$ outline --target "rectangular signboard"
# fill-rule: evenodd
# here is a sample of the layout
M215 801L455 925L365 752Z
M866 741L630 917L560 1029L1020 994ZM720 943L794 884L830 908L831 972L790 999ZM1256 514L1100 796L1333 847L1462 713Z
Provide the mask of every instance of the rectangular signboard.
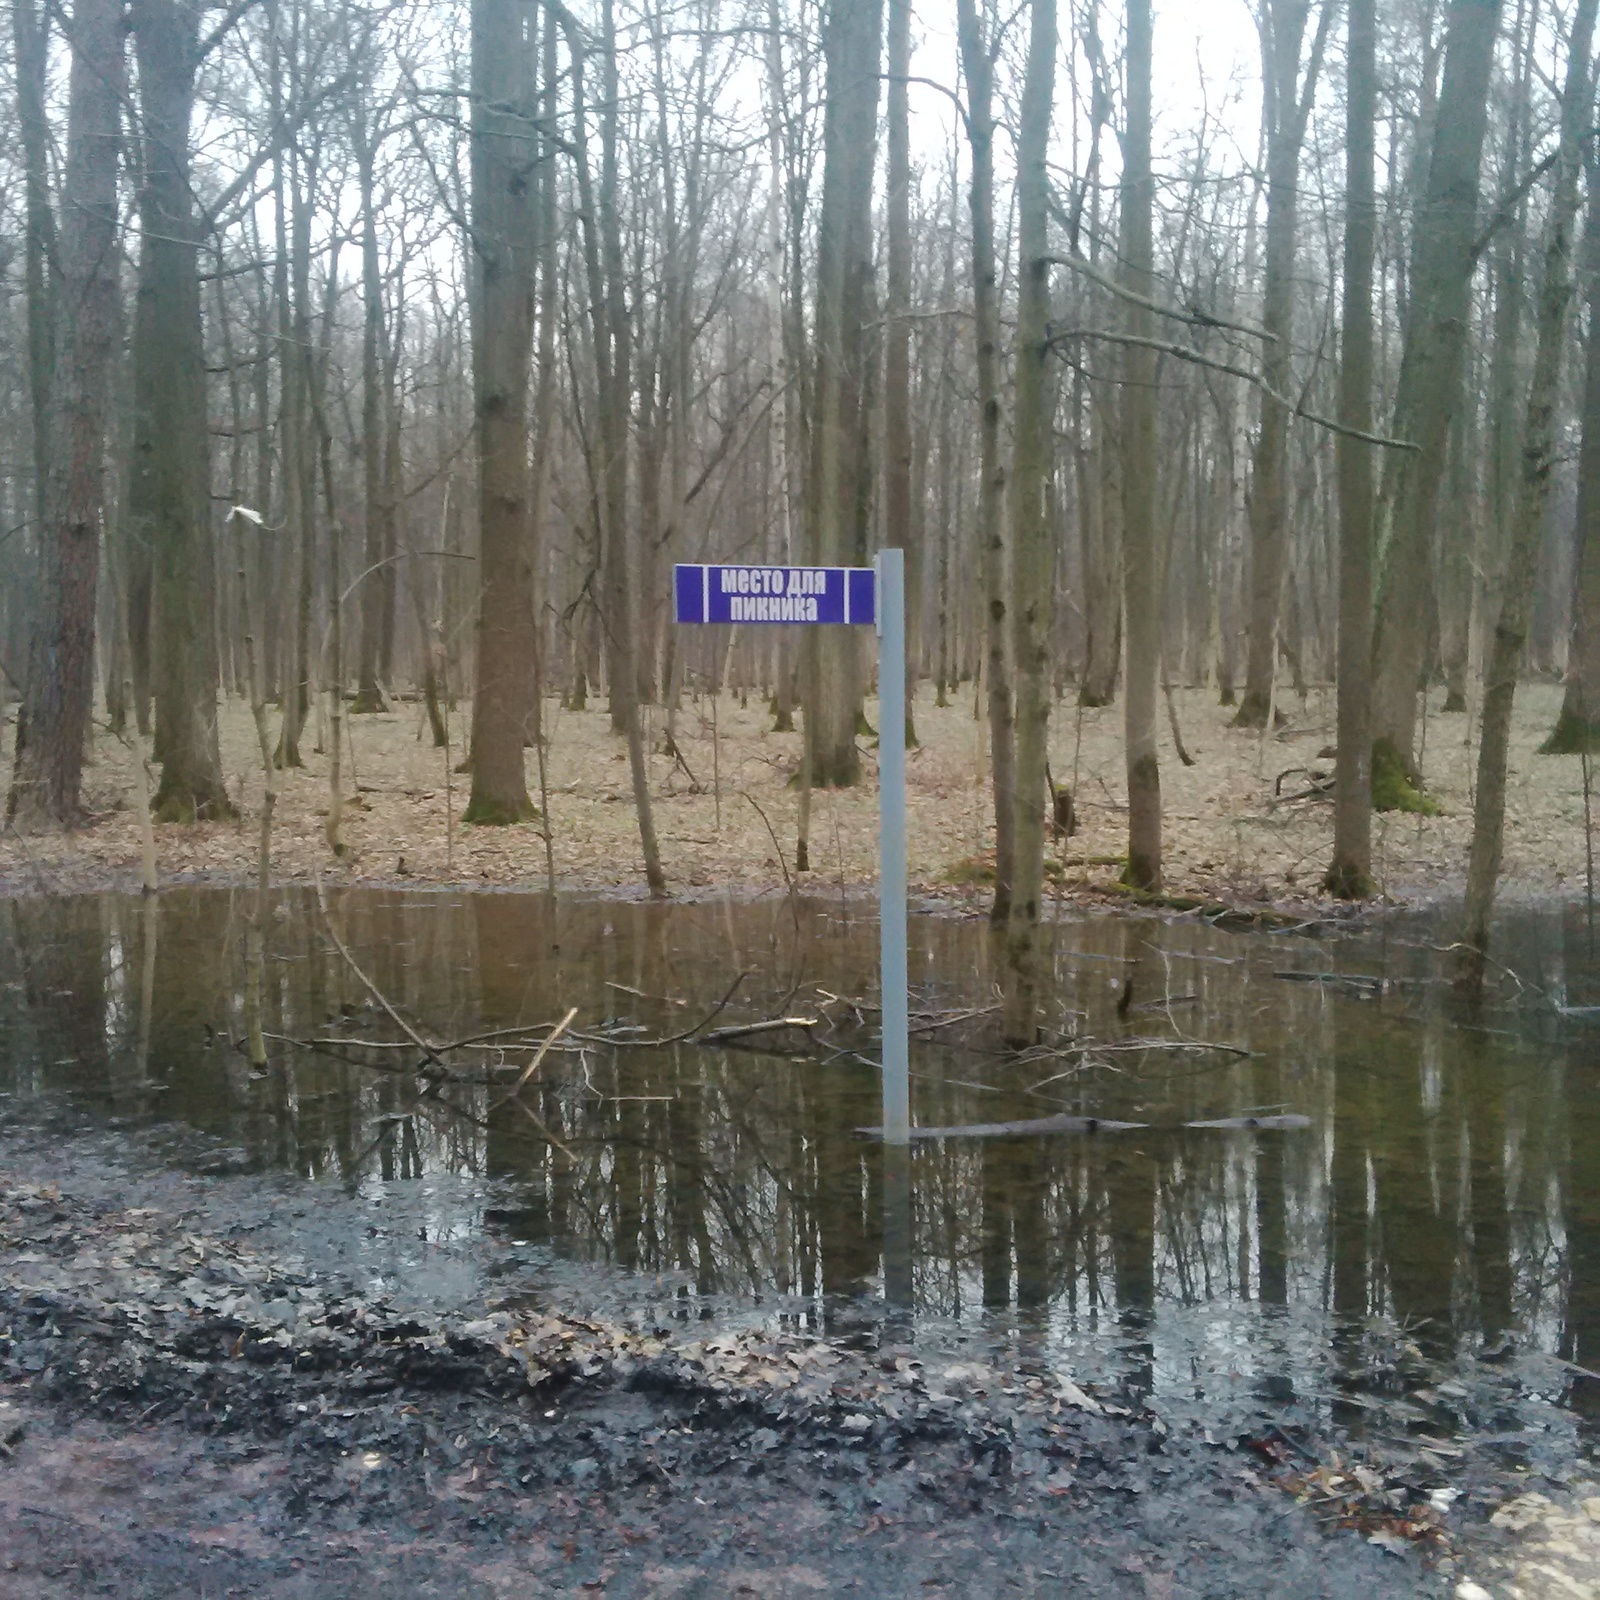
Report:
M674 568L675 621L693 624L824 624L872 626L877 622L876 575L874 568L679 564Z

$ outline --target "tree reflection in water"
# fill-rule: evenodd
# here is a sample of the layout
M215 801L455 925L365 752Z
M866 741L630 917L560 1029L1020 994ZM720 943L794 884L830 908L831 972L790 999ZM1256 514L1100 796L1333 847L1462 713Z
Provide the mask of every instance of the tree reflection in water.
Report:
M228 1041L241 1033L243 899L229 890L173 889L159 913L122 897L9 901L0 936L1 1085L17 1104L67 1091L80 1109L180 1122L238 1148L251 1166L376 1186L450 1173L484 1180L491 1227L558 1256L659 1276L690 1298L778 1296L784 1313L825 1318L866 1294L912 1305L922 1318L1001 1321L1028 1338L1098 1332L1119 1340L1135 1387L1156 1383L1164 1318L1179 1307L1258 1306L1267 1329L1284 1316L1322 1318L1334 1362L1359 1370L1364 1319L1389 1318L1430 1354L1529 1343L1591 1368L1600 1362L1600 1033L1531 998L1480 1018L1454 1016L1429 928L1329 942L1101 917L1063 924L1055 934L1053 1028L1102 1041L1215 1040L1247 1046L1252 1055L1125 1051L1020 1065L999 1055L985 1020L933 1033L914 1047L914 1120L944 1126L1070 1111L1152 1123L1136 1133L919 1142L904 1173L856 1130L877 1120L878 1078L858 1057L815 1046L802 1057L682 1045L554 1055L524 1097L533 1116L484 1087L469 1092L470 1119L446 1115L411 1080L277 1043L272 1070L256 1079ZM873 998L877 927L858 905L827 901L646 905L524 895L343 892L330 898L342 937L394 1004L438 1038L554 1020L575 1004L587 1030L606 1020L654 1036L681 1031L747 970L729 1017ZM268 939L267 1030L281 1040L394 1033L324 938L311 897L286 890ZM993 956L980 922L921 916L912 920L914 1004L927 1013L988 1004ZM1505 942L1558 1000L1600 998L1585 924L1553 913L1523 915ZM1184 1121L1286 1107L1313 1118L1305 1131L1185 1130ZM1334 969L1394 979L1387 990L1283 980L1274 973ZM1264 1332L1256 1358L1263 1382L1294 1385L1291 1357ZM1575 1403L1600 1416L1600 1385L1581 1380Z

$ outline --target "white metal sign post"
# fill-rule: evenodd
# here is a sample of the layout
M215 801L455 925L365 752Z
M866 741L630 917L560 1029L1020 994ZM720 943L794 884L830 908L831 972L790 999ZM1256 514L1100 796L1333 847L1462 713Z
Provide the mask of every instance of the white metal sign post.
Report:
M884 549L869 568L678 564L674 572L675 618L685 624L873 625L879 637L880 921L883 1136L887 1144L910 1144L908 1032L906 879L904 557L899 549Z
M875 565L878 574L880 847L880 961L883 1123L885 1142L896 1144L910 1143L906 870L904 553L892 547L879 552Z

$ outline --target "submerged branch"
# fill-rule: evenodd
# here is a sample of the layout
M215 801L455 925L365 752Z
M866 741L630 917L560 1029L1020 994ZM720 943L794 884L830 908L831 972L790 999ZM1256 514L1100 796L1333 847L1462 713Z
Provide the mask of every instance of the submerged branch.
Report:
M314 879L317 901L328 933L339 954L371 996L414 1045L441 1071L448 1074L449 1070L436 1049L431 1045L402 1017L375 983L370 979L356 962L334 927L328 908L323 882L319 872Z

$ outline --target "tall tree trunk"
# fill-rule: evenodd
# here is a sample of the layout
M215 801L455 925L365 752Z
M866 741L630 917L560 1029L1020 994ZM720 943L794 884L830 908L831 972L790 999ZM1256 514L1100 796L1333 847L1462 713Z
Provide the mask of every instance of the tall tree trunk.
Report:
M1493 616L1498 609L1507 538L1515 521L1520 475L1520 452L1526 382L1524 334L1529 305L1528 268L1528 208L1525 196L1500 226L1491 249L1493 318L1488 368L1487 515L1473 519L1470 538L1448 538L1454 521L1448 516L1440 522L1439 544L1447 587L1451 568L1469 567L1466 582L1469 597L1465 683L1469 748L1481 715L1484 657ZM1542 0L1517 0L1510 43L1515 66L1508 92L1509 103L1498 181L1499 192L1510 194L1531 165L1534 135L1531 96ZM1452 429L1453 454L1459 455L1460 425Z
M274 510L276 441L272 424L272 310L263 264L256 264L257 293L252 307L256 328L252 387L256 448L251 497L248 503L268 524L282 521ZM281 540L275 536L261 537L259 529L247 538L242 526L234 531L246 544L242 605L255 636L254 654L246 650L246 666L253 661L260 674L256 686L264 706L275 684L276 662L272 647L277 610L275 593L279 579L278 553Z
M1287 451L1289 413L1284 397L1292 384L1293 312L1300 153L1333 5L1324 0L1321 21L1301 86L1300 56L1311 0L1263 0L1260 17L1267 155L1266 218L1262 326L1269 335L1262 352L1263 387L1250 502L1250 603L1245 691L1232 724L1239 727L1263 727L1270 715L1288 532Z
M530 537L533 679L528 735L533 742L544 739L543 702L546 663L544 613L549 584L547 514L556 448L554 422L558 375L556 329L561 306L558 258L556 157L558 153L559 75L557 19L548 15L543 44L543 114L545 127L544 164L539 180L538 269L536 383L534 405L534 461ZM549 816L544 817L547 859L550 853Z
M654 898L665 894L665 883L654 826L640 709L637 639L638 598L635 586L629 494L631 382L630 377L631 334L618 198L620 97L614 0L604 0L603 19L605 112L602 118L602 178L598 205L604 264L606 328L609 345L609 382L602 387L601 428L605 466L605 550L617 553L620 565L613 575L610 653L625 699L622 709L632 785L648 888Z
M44 528L50 468L51 386L55 368L56 238L49 194L49 128L45 106L49 53L48 8L32 0L13 0L14 60L17 117L23 150L25 201L24 279L27 326L27 363L33 470L31 513L40 531Z
M872 286L871 202L877 141L877 111L883 24L882 0L829 0L823 23L826 82L823 188L817 248L812 472L808 504L813 562L826 565L853 564L863 559L868 410L863 397L867 373L865 328ZM855 744L861 697L855 635L848 629L806 632L805 736L812 783L841 787L858 782L861 761Z
M55 382L58 410L51 429L51 465L42 542L42 585L26 685L25 740L19 749L9 810L22 825L73 824L80 820L82 771L92 705L96 602L105 496L104 475L107 419L118 330L117 190L125 50L121 0L76 0L72 14L67 157L62 197L61 282L73 316L64 331L63 361Z
M282 395L286 525L292 530L291 573L293 600L289 647L285 654L280 736L275 756L276 765L286 769L304 766L298 743L310 711L313 580L316 523L315 457L311 434L312 345L313 341L310 299L311 211L309 192L314 176L297 157L288 174L289 204L277 206L279 264L276 270Z
M786 252L783 224L784 160L783 125L784 83L781 27L776 0L769 0L765 44L768 150L771 171L767 197L764 283L768 320L768 372L773 401L768 424L768 451L781 536L782 559L786 563L794 561L794 476L791 459L792 437L787 423L792 403L783 293ZM777 645L777 679L774 696L774 732L793 732L794 642L790 629L780 629Z
M1084 671L1078 702L1087 708L1111 705L1122 660L1122 594L1121 479L1114 393L1106 382L1090 381L1088 404L1093 449L1086 452L1082 470L1082 589L1086 631Z
M570 48L574 103L574 165L578 184L583 248L596 372L596 425L603 476L597 506L600 546L627 538L630 399L629 333L617 198L618 85L614 3L605 0L603 19L604 64L601 184L597 195L589 165L584 81L585 37L568 12L559 11ZM638 701L631 611L632 587L624 561L620 586L609 593L605 624L613 673L621 678L624 696L622 711L647 884L653 897L665 895L665 882L655 830Z
M1339 511L1339 582L1336 776L1334 853L1324 884L1341 898L1363 898L1371 893L1370 678L1373 499L1372 447L1346 434L1336 440ZM1346 147L1347 172L1342 337L1339 397L1340 419L1348 429L1372 431L1373 341L1372 284L1377 215L1374 191L1374 136L1377 92L1374 0L1350 0L1348 9Z
M1481 572L1490 545L1479 509L1477 452L1480 446L1478 407L1470 404L1462 408L1452 424L1444 489L1444 515L1439 521L1436 562L1438 572L1436 613L1438 665L1446 690L1443 712L1466 713L1474 569ZM1472 376L1469 371L1467 392L1472 393Z
M1559 395L1568 309L1572 298L1571 233L1578 205L1583 146L1592 122L1593 102L1590 55L1598 0L1579 0L1572 20L1554 190L1549 213L1537 315L1537 342L1521 456L1522 473L1500 607L1487 666L1472 837L1466 888L1464 942L1461 976L1470 985L1481 983L1491 914L1502 855L1506 770L1516 681L1528 630L1528 616L1543 535L1555 444L1555 412Z
M978 0L958 0L959 34L968 103L967 126L971 147L972 266L979 420L979 494L977 540L980 555L986 619L985 671L996 842L996 877L991 923L1001 929L1009 923L1015 865L1015 743L1007 609L1009 601L1005 532L1001 518L1005 471L1000 454L1001 416L999 392L999 313L995 247L993 146L993 47L977 10Z
M1057 44L1055 0L1032 0L1031 32L1021 105L1017 154L1019 282L1011 495L1013 616L1016 705L1015 857L1007 952L1003 1029L1006 1042L1020 1049L1035 1043L1041 978L1037 947L1043 882L1044 810L1051 687L1050 664L1055 569L1049 486L1054 466L1053 389L1048 376L1050 292L1048 221L1050 188L1047 164Z
M911 181L908 94L911 0L888 0L887 59L888 160L887 183L887 291L884 378L884 544L907 552L906 635L907 664L906 743L914 746L914 677L916 621L919 615L917 587L911 580L918 568L912 537L912 458L910 345L911 249L909 206Z
M1583 253L1583 277L1586 289L1587 327L1575 522L1577 574L1570 663L1567 672L1562 704L1555 726L1541 748L1541 753L1558 754L1600 750L1600 158L1591 142L1585 146L1588 206Z
M188 0L135 0L131 9L139 79L144 188L140 203L141 238L138 299L133 348L136 421L129 515L153 553L153 662L156 757L163 770L152 810L162 820L188 821L232 815L222 777L217 728L217 663L211 613L215 594L203 340L198 269L199 228L192 189L190 131L199 53L199 7Z
M362 569L358 574L360 629L357 693L351 708L353 714L377 713L386 709L379 678L385 592L383 567L386 544L392 543L392 531L385 527L384 434L383 294L374 179L376 131L365 124L369 107L357 107L352 125L361 205L363 308L361 448L364 486ZM370 79L362 88L370 95Z
M1437 497L1446 461L1450 424L1458 399L1476 256L1473 251L1489 82L1501 0L1452 0L1441 89L1425 194L1414 233L1405 337L1392 434L1416 442L1420 450L1392 452L1385 487L1377 605L1374 623L1372 705L1374 802L1380 809L1417 804L1416 711L1428 634Z
M384 455L380 504L381 550L383 565L377 577L381 590L377 674L379 684L394 684L399 571L404 549L399 527L403 496L403 406L400 378L402 335L399 306L403 304L404 283L397 281L395 324L389 329L383 368Z
M1125 747L1129 812L1127 883L1140 890L1158 890L1161 884L1162 818L1157 742L1157 685L1160 651L1160 610L1156 508L1155 351L1131 344L1124 352L1121 455L1124 550L1125 676ZM1153 182L1151 166L1152 25L1150 0L1130 0L1127 16L1127 125L1121 195L1123 280L1126 287L1144 300L1153 299ZM1154 317L1136 302L1127 311L1128 330L1135 338L1151 339Z
M477 671L471 734L472 786L465 821L500 824L527 820L534 812L526 787L523 753L531 670L527 646L533 612L527 532L531 489L527 419L531 368L537 213L537 114L538 8L529 0L474 0L472 12L472 127L471 150L474 267L473 366L475 436L478 457L480 538Z

